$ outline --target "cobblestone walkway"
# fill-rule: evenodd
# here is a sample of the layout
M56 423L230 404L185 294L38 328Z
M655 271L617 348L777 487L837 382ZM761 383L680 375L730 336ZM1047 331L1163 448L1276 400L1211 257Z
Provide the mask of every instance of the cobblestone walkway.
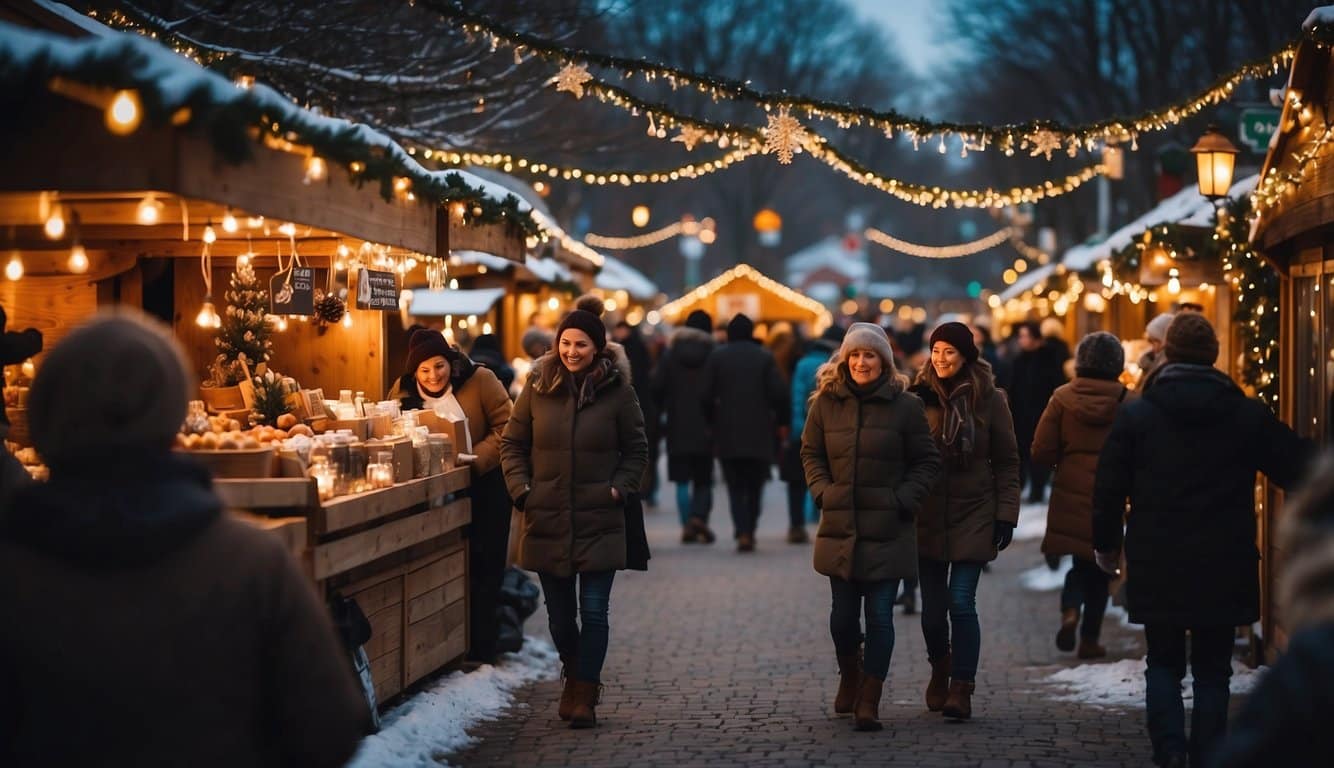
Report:
M595 731L571 731L555 716L560 683L541 683L522 691L506 716L477 728L478 746L449 758L452 764L468 766L805 766L809 765L996 766L1148 766L1149 749L1141 710L1102 709L1054 700L1061 691L1041 679L1075 663L1073 655L1057 652L1052 641L1059 614L1055 592L1028 592L1018 585L1018 573L1042 563L1037 541L1015 542L983 577L977 597L984 635L973 722L954 724L926 711L921 696L929 672L917 616L895 616L896 645L881 710L884 732L853 733L849 719L831 714L837 673L828 627L829 582L811 569L811 547L785 544L786 516L780 483L768 484L757 553L742 556L733 551L725 493L717 489L713 523L720 539L714 546L680 545L674 503L647 514L653 556L650 572L618 573L611 601L611 647L603 675L606 687ZM1109 618L1103 635L1111 660L1143 657L1141 636ZM528 633L546 636L544 611L527 623Z

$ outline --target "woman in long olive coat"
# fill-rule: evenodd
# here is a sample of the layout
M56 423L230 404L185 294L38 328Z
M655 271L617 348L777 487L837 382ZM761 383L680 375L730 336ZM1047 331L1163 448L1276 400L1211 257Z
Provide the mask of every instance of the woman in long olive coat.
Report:
M900 579L915 578L918 567L913 517L942 467L919 399L905 392L908 379L896 371L888 338L880 326L858 322L850 327L837 354L820 369L802 436L801 455L809 488L821 513L814 553L814 569L830 578L833 601L830 623L840 670L840 684L834 705L835 713L854 712L858 730L879 730L878 704L894 643L892 609ZM859 666L860 612L865 598L866 644L864 677Z
M562 322L556 333L556 350L534 362L528 382L516 403L502 439L501 460L511 497L523 513L519 551L520 566L538 572L547 604L551 635L567 671L558 714L575 728L592 727L609 636L607 617L613 574L627 565L625 503L639 489L648 455L643 416L631 383L628 364L608 348L600 301L584 300Z
M989 364L980 358L970 328L958 322L940 325L930 336L931 356L918 375L913 391L923 398L932 433L942 454L944 470L925 503L917 524L922 608L921 623L933 672L925 694L928 709L959 720L971 717L971 702L982 637L976 606L976 592L983 565L1009 545L1019 515L1019 457L1011 415L1004 394L996 388Z

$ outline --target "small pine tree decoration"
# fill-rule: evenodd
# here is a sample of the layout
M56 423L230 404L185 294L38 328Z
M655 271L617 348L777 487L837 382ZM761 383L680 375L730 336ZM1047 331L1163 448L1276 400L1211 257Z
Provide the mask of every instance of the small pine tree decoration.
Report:
M254 386L253 403L251 414L251 421L257 424L272 426L276 425L278 417L291 411L291 407L287 400L287 396L299 390L295 382L291 379L270 369L253 377L252 382Z
M266 318L269 307L267 291L263 289L250 264L238 264L230 279L230 287L225 296L228 303L215 339L215 344L219 352L214 378L217 386L233 386L246 377L238 361L243 358L252 369L270 360L272 328Z

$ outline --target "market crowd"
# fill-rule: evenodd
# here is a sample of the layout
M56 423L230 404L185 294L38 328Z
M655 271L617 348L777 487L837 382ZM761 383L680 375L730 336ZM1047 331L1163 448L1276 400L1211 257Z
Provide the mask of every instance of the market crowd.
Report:
M922 704L954 721L972 718L985 625L975 597L990 563L1011 544L1022 501L1048 504L1045 555L1073 558L1053 621L1055 647L1089 661L1106 656L1099 634L1109 595L1123 580L1130 620L1145 625L1147 730L1156 765L1261 765L1318 737L1334 671L1334 602L1330 599L1334 473L1314 472L1285 524L1289 577L1282 600L1294 633L1289 648L1227 733L1234 628L1259 620L1254 480L1257 471L1288 491L1303 487L1312 448L1218 370L1219 338L1204 314L1185 309L1149 322L1146 353L1128 366L1123 341L1106 332L1088 334L1070 351L1058 322L1021 324L998 345L985 324L946 319L930 328L885 328L871 321L831 326L809 341L785 323L764 330L742 313L720 322L697 309L661 345L624 321L609 328L601 301L588 295L570 306L552 332L536 326L523 335L524 356L506 362L495 337L480 337L466 353L431 328L410 328L407 360L391 394L407 408L447 408L467 416L471 486L469 648L473 664L495 663L499 651L498 593L509 561L538 576L564 678L557 715L575 728L594 727L611 633L608 618L616 572L650 564L642 517L672 485L684 545L714 545L715 466L720 467L738 557L755 551L763 488L776 469L785 486L789 545L813 545L813 567L830 582L828 625L839 675L830 708L864 732L883 728L878 708L895 649L894 606L918 612L931 670ZM216 764L342 765L371 726L371 714L329 613L276 540L225 515L206 472L169 449L185 414L190 381L180 349L165 328L137 314L102 314L48 351L30 391L30 430L51 477L34 484L7 454L0 468L0 691L0 764ZM0 344L0 364L18 363L41 349L40 335L7 332ZM1188 730L1180 687L1190 665L1195 704ZM98 715L69 724L70 700ZM666 478L657 477L659 446L666 448Z

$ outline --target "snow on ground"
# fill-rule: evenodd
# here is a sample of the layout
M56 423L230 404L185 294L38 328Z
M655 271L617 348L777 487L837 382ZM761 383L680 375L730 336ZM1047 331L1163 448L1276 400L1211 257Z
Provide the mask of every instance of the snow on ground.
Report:
M1025 589L1032 591L1052 591L1059 590L1063 587L1066 574L1072 569L1072 557L1063 555L1059 568L1054 571L1044 564L1024 571L1019 574L1020 585Z
M1059 671L1045 678L1045 682L1066 688L1065 692L1058 694L1054 699L1100 707L1116 707L1143 708L1145 692L1145 659L1124 659L1115 662L1083 664ZM1267 667L1252 669L1234 659L1230 689L1233 694L1249 693L1265 673ZM1184 684L1183 697L1188 707L1193 700L1192 679L1188 673Z
M1013 536L1014 541L1022 541L1040 539L1045 535L1048 508L1046 503L1029 503L1021 505L1018 523Z
M366 738L348 768L382 768L408 766L435 768L447 764L445 757L472 743L466 730L482 721L496 717L512 702L514 690L532 682L555 679L558 675L558 656L549 642L527 637L520 653L503 655L498 666L484 666L471 673L454 672L440 679L429 688L414 695L382 717L382 731Z

